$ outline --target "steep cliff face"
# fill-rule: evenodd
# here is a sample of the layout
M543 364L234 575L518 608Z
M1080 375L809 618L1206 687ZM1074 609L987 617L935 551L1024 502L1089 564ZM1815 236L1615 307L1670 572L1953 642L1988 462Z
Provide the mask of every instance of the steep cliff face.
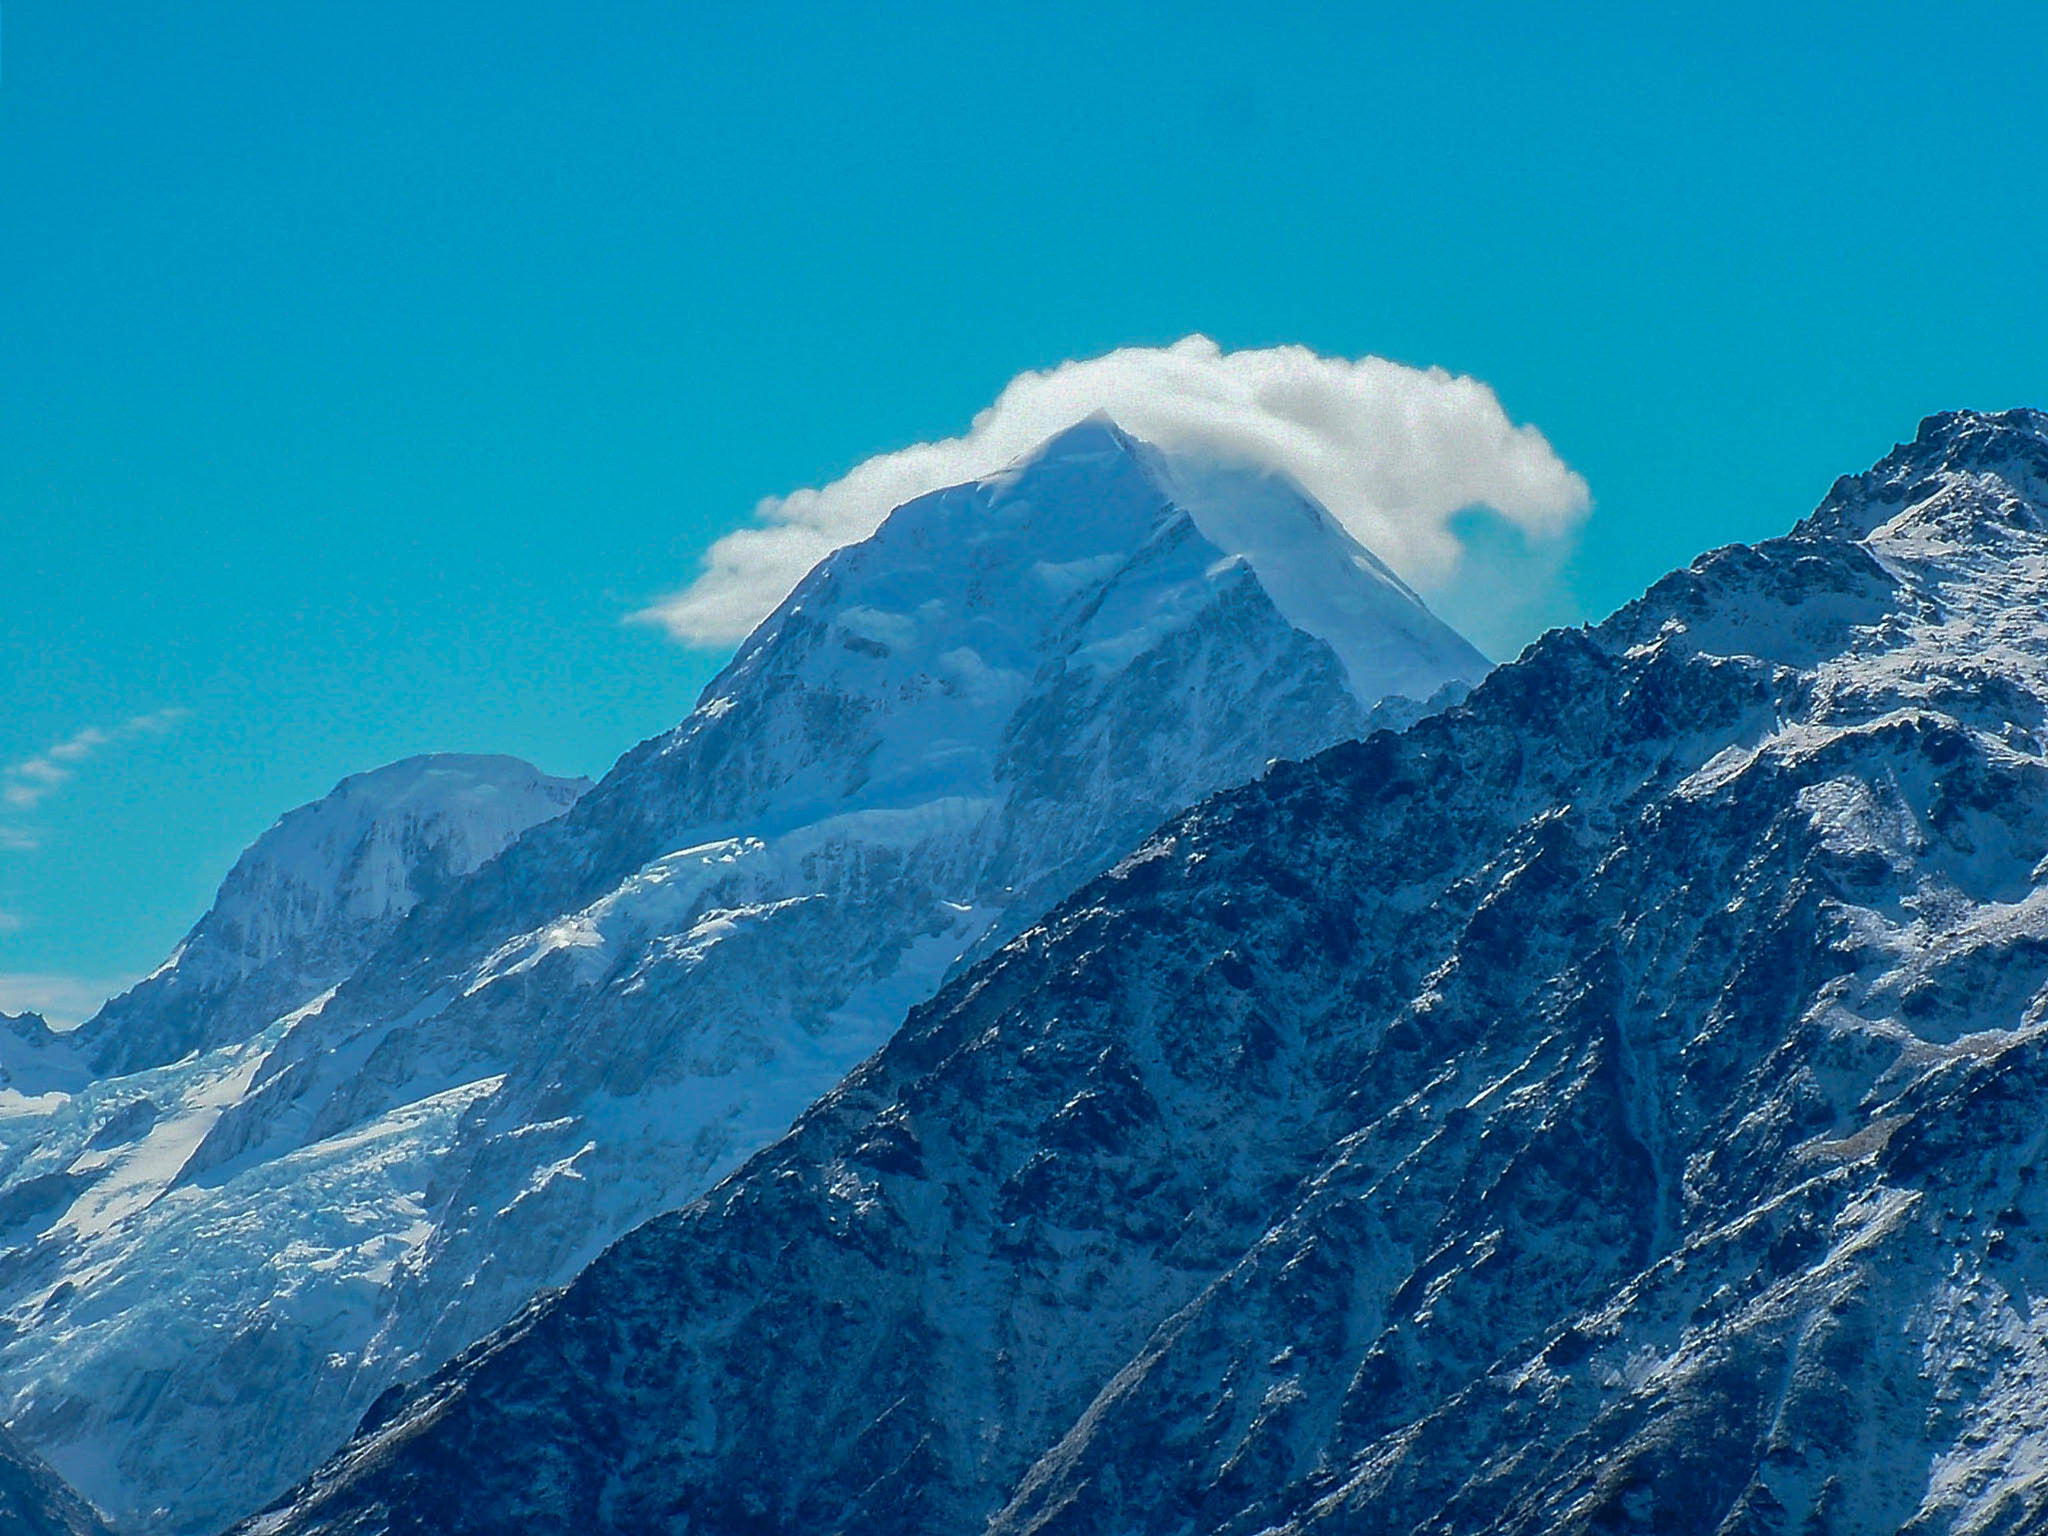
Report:
M1202 804L938 997L790 1133L699 1202L648 1223L428 1384L384 1403L347 1451L249 1532L478 1532L525 1528L702 1532L1831 1531L2022 1531L2048 1525L2048 1024L2048 417L1946 415L1780 540L1708 554L1593 631L1552 633L1451 710L1291 766Z
M1073 428L1001 475L908 503L869 540L829 557L750 639L682 726L629 752L600 785L466 877L414 891L368 956L308 992L309 971L241 1023L195 1008L190 1028L209 1048L176 1057L110 1018L96 1038L147 1063L0 1119L4 1199L23 1191L14 1248L0 1263L10 1421L105 1508L156 1531L208 1529L269 1500L331 1453L386 1386L425 1373L576 1272L631 1226L704 1192L873 1051L970 951L999 946L1184 804L1361 731L1384 691L1463 688L1486 664L1321 510L1285 482L1161 455L1098 419ZM284 912L353 910L348 901L299 902L293 880L251 881L236 923L202 924L177 967L195 966L204 934L228 974L297 942L258 890L285 893Z

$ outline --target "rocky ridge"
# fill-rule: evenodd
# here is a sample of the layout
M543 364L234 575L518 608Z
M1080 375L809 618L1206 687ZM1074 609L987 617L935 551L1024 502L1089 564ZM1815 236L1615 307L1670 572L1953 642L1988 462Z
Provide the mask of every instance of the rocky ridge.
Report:
M650 1222L431 1381L385 1402L343 1454L246 1533L477 1532L518 1528L701 1532L2030 1531L2048 1526L2048 1117L2048 416L1947 414L1780 539L1711 553L1592 630L1551 633L1448 711L1272 772L1196 808L939 996L790 1132L700 1201Z

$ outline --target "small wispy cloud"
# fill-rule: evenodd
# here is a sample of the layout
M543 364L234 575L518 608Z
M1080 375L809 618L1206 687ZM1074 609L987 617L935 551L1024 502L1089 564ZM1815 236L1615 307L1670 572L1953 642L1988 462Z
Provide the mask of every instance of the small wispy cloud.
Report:
M32 755L0 768L0 805L13 812L31 812L71 782L86 762L108 748L139 738L166 735L191 713L182 707L171 707L132 716L116 725L86 727ZM16 824L0 823L0 851L30 851L40 846L40 839L34 831Z
M160 736L168 733L191 715L191 710L181 706L174 706L131 717L122 727L123 732L130 734L153 735Z
M115 738L112 733L96 728L86 728L72 737L49 748L45 756L44 766L47 771L49 763L79 763Z
M32 809L71 780L81 764L107 747L142 736L162 736L190 715L187 709L172 707L131 717L111 728L87 727L33 755L0 769L0 801L17 809Z
M24 926L24 919L17 914L4 910L0 910L0 933L17 932Z

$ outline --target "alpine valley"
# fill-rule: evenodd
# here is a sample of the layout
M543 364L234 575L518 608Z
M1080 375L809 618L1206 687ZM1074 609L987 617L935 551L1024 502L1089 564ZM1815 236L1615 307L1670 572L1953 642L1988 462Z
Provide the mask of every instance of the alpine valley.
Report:
M423 757L355 777L277 822L235 865L211 909L161 969L69 1034L17 1017L0 1032L0 1378L26 1496L87 1519L55 1474L131 1533L212 1532L284 1494L397 1399L650 1218L696 1201L773 1143L954 975L1015 940L1174 813L1264 771L1461 697L1488 664L1316 503L1281 476L1153 448L1092 417L993 477L906 503L870 538L827 557L745 643L681 726L628 752L594 788L503 758ZM988 1455L987 1479L1048 1423L1042 1404ZM1086 1327L1073 1336L1078 1382L1106 1348ZM817 1425L758 1452L800 1457ZM1118 1298L1128 1333L1155 1298ZM903 1426L945 1409L937 1397L899 1412ZM851 1361L813 1366L820 1391ZM986 1103L991 1126L1024 1106Z
M805 926L806 976L836 978L826 1038L888 1035L876 946L943 985L867 1060L721 1183L637 1228L439 1372L379 1399L346 1449L244 1532L938 1533L2023 1532L2048 1528L2048 416L1943 415L1780 540L1712 552L1592 630L1551 632L1457 703L1202 800L1060 902L1047 849L1075 879L1128 829L1100 788L1144 781L1166 800L1245 766L1165 699L1259 720L1266 751L1330 728L1341 646L1308 646L1211 554L1114 577L1102 600L1044 592L1062 637L1003 729L1034 746L957 775L997 787L943 911L890 904L923 865L882 834L860 845L875 916ZM867 590L952 506L990 518L1060 457L903 514L873 543L828 563L745 650L695 719L407 922L356 978L281 1027L219 1153L163 1204L447 1112L467 1184L421 1202L417 1248L398 1233L377 1315L402 1320L448 1261L503 1297L468 1233L519 1252L520 1234L605 1231L589 1187L646 1165L627 1149L661 1141L689 1170L640 1205L712 1182L775 1117L729 1110L757 1061L789 1058L792 974L756 958L714 1027L679 996L789 912L796 878L693 918L710 860L772 859L822 826L758 807L870 805L906 772L911 710L968 708L854 689L857 667L941 677L945 645L995 651L956 607L937 640ZM143 1387L115 1408L67 1407L48 1364L78 1328L46 1282L17 1305L18 1429L55 1448L156 1425ZM1120 635L1166 591L1198 596L1160 692ZM97 1124L137 1088L101 1083L61 1113ZM1095 431L1086 476L1107 487L1130 452ZM521 1178L546 1222L488 1203ZM189 1105L232 1068L179 1070ZM705 1063L682 1094L668 1061L685 1048ZM722 829L683 854L664 827ZM963 603L936 570L917 590Z

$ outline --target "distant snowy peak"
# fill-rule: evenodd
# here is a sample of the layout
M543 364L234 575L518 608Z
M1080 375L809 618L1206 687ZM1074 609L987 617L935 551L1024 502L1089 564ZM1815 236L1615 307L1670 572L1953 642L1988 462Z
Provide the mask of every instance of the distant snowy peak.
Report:
M55 1036L43 1016L32 1011L24 1011L15 1015L0 1010L0 1037L14 1037L39 1046Z
M183 946L181 964L203 963L215 974L246 975L288 951L333 931L351 931L397 917L441 884L475 869L530 827L567 809L589 786L589 780L555 778L518 759L502 756L431 755L411 758L343 779L327 797L289 812L243 854L225 879L213 907Z
M82 1084L88 1073L63 1035L51 1029L43 1017L30 1011L15 1015L0 1012L0 1092L12 1091L30 1097L53 1091L72 1091Z
M589 786L589 780L552 777L511 756L442 754L415 757L343 779L327 796L287 813L243 853L221 885L214 904L161 969L109 1004L77 1033L77 1043L101 1069L134 1070L248 1033L342 979L414 904L474 870L530 828L567 810Z
M990 637L1012 652L1044 653L1051 630L1073 619L1079 605L1145 570L1147 553L1191 526L1216 560L1246 568L1288 624L1331 647L1343 665L1354 696L1367 708L1393 694L1424 700L1448 683L1475 683L1491 664L1300 486L1279 472L1193 450L1167 450L1139 441L1099 412L1064 430L991 477L921 496L897 509L869 539L828 556L744 645L728 677L740 677L796 623L830 614L848 648L875 654L932 641L958 664ZM1161 602L1151 618L1168 629L1189 610L1186 603ZM707 691L707 701L724 694L723 678ZM1212 583L1225 573L1206 565L1201 572Z

